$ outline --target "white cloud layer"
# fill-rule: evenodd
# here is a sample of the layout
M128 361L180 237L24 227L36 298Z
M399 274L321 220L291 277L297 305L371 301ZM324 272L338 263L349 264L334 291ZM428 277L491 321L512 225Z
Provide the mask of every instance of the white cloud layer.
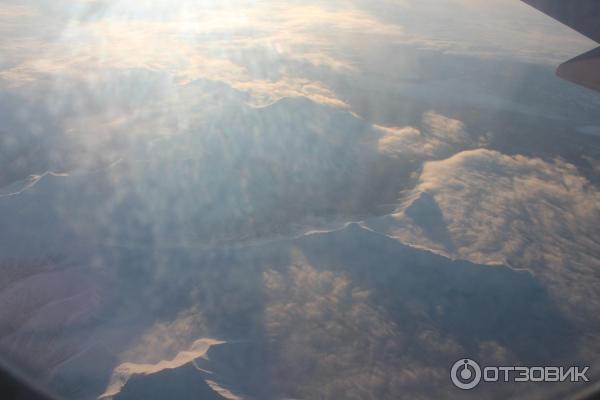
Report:
M454 257L486 264L507 264L518 269L527 269L543 282L556 297L561 308L572 320L589 327L591 321L597 321L597 310L600 304L597 288L600 283L595 270L600 264L600 190L580 174L574 166L558 159L551 161L517 155L511 156L488 150L480 149L461 152L445 160L426 163L416 188L404 197L403 203L393 215L366 222L371 228L408 243Z
M464 123L458 120L430 111L423 115L422 129L412 127L392 128L375 125L376 129L384 134L378 141L378 148L381 153L397 157L411 157L421 159L435 159L450 155L460 149L467 148L473 146L473 140L467 132Z

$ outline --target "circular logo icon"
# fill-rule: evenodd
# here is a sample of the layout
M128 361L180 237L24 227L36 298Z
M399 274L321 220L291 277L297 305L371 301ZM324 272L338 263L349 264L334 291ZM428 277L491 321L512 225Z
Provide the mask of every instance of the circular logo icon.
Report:
M475 388L480 383L482 375L481 369L478 363L470 359L460 359L452 366L451 373L451 378L454 385L459 388L465 390L469 390Z

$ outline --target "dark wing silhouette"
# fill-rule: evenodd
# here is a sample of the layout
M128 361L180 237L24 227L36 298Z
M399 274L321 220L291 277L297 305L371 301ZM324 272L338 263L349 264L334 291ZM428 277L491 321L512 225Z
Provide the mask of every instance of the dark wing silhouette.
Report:
M523 1L600 44L600 0L521 0ZM600 91L600 47L575 58L561 65L556 72L562 78L594 90Z

